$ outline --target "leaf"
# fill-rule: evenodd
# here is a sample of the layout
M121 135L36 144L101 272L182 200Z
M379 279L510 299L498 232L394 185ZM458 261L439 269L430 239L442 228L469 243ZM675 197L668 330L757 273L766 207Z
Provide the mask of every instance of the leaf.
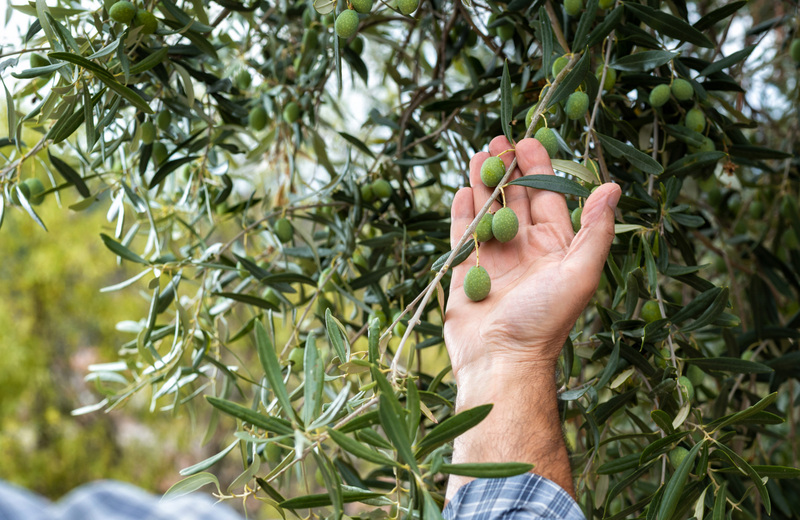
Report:
M568 72L566 76L558 86L554 92L548 103L548 108L568 98L580 85L584 80L589 70L590 62L589 52L585 52L574 66L572 70Z
M578 178L583 181L590 184L598 184L599 181L593 172L584 166L577 162L568 160L552 159L550 160L554 170L560 171Z
M189 156L168 161L159 168L153 176L148 185L148 189L152 189L159 184L172 172L184 164L191 162L200 157L196 155L191 155Z
M703 292L688 304L676 313L669 317L670 321L675 324L679 324L688 319L697 317L706 310L713 302L722 291L722 289L718 287L714 287Z
M184 469L180 470L180 475L185 476L193 475L212 466L225 457L232 449L238 445L240 441L236 440L227 447L218 453L204 460Z
M592 48L602 41L619 25L623 15L624 7L623 5L619 5L606 15L603 21L596 26L589 33L588 39L583 48Z
M315 494L292 498L280 503L279 506L286 509L300 509L322 507L331 505L330 495L326 494ZM366 491L361 491L343 490L342 495L343 503L361 502L367 500L374 499L385 496L385 494Z
M390 396L382 392L379 397L379 414L380 420L387 437L389 438L396 449L401 459L410 466L415 473L419 473L415 458L411 448L411 444L404 426L405 424L398 414L396 408L392 405Z
M695 321L687 326L681 327L681 330L685 332L690 332L701 328L711 323L723 312L727 305L729 293L729 289L727 287L722 289L711 303Z
M330 343L342 363L347 362L349 359L350 345L342 325L337 319L333 317L329 308L326 308L325 313L325 318L326 332Z
M704 31L719 22L733 14L742 7L747 4L747 0L740 0L742 1L733 2L723 6L707 14L698 20L694 25L695 28L700 31Z
M323 390L324 390L324 364L317 349L315 336L312 330L308 335L304 350L304 399L302 411L302 418L303 424L308 425L319 415L321 411Z
M134 253L129 249L109 236L103 233L100 234L100 235L106 247L120 257L136 263L147 265L151 264L138 255Z
M211 295L218 296L257 307L270 310L279 311L280 309L271 302L251 295L231 292L215 292Z
M681 19L670 14L652 8L645 5L632 2L625 2L625 8L631 11L641 20L647 25L655 30L659 33L681 41L686 41L694 44L700 47L710 48L714 48L713 42L701 32Z
M129 70L129 74L133 76L147 71L155 67L163 62L164 58L169 54L169 47L162 47L162 48L152 53L145 58L132 65Z
M669 164L661 179L671 176L675 176L681 178L697 171L703 170L715 164L720 160L727 156L726 152L717 151L703 152L687 155Z
M421 458L434 449L454 439L478 424L486 418L492 409L493 404L487 404L465 410L444 420L424 436L416 446L416 455Z
M342 433L332 429L327 429L328 433L331 439L342 448L359 458L378 464L393 467L398 467L401 465L396 461L391 459Z
M705 442L701 442L696 444L685 457L670 479L666 484L658 511L658 519L669 519L675 511L681 498L681 494L685 486L690 470L693 468L695 459L698 452Z
M728 484L728 480L723 480L722 484L718 490L717 490L712 513L712 520L724 520L725 516L725 511L727 503L726 489Z
M11 76L18 79L31 79L37 77L46 76L52 73L65 66L65 64L58 64L48 65L40 67L36 67L24 70L18 73L14 72L11 73Z
M637 72L649 71L657 67L664 65L676 57L680 53L667 51L651 50L623 56L611 63L610 67L620 71Z
M70 62L88 70L93 73L95 77L104 83L107 87L115 92L128 101L134 106L146 114L152 114L153 111L148 103L136 93L132 90L116 81L111 73L101 66L82 57L77 55L65 52L54 52L47 55L52 60L60 60Z
M448 267L452 268L458 265L467 259L474 249L474 240L469 240L464 243L454 258L452 264ZM430 270L434 271L438 271L442 268L452 252L452 250L440 256L432 265Z
M668 434L672 434L674 430L672 426L672 418L665 411L658 409L651 411L651 417L658 427L666 433Z
M511 121L513 117L513 106L510 76L507 59L504 63L500 91L500 100L501 104L500 115L502 130L509 143L513 142L511 126Z
M787 479L800 478L800 468L772 465L751 465L751 468L762 478L766 477L772 479ZM724 473L735 473L739 474L742 472L737 468L729 467L715 469L715 472Z
M291 435L294 431L287 421L276 418L267 416L251 409L230 401L212 396L205 396L210 404L224 413L230 415L256 427L281 435Z
M693 364L706 371L715 371L747 374L748 373L769 373L774 369L761 363L730 357L717 357L715 358L693 358L685 359L685 363Z
M553 175L543 174L538 174L534 175L529 175L518 178L508 183L510 185L519 185L531 188L578 196L584 198L590 196L590 191L575 181Z
M191 493L212 482L216 487L219 494L221 491L217 477L210 473L204 472L195 474L180 481L171 486L161 498L160 501L168 501Z
M657 175L663 173L663 167L650 156L639 150L629 145L608 136L598 133L597 135L603 146L608 150L610 154L616 158L624 157L634 166L646 173Z
M159 5L159 9L166 14L170 15L184 27L186 27L190 30L199 33L209 33L213 31L213 27L200 23L193 19L170 0L160 0Z
M312 453L319 469L321 473L331 501L330 503L334 509L334 513L331 518L334 520L340 520L343 513L343 492L340 478L332 463L326 454L318 449L315 449Z
M738 423L760 412L775 401L777 398L777 392L775 392L763 398L756 403L746 409L716 420L706 425L706 428L715 431L730 425ZM687 360L687 362L691 362L691 360Z
M771 503L769 494L761 477L752 466L751 466L741 457L727 446L719 442L716 442L718 448L726 454L737 467L750 477L759 493L765 509L768 515L771 513Z
M441 473L480 478L501 478L514 476L529 472L534 468L534 464L511 462L505 463L471 463L449 464L442 464L440 468Z
M756 45L752 45L733 53L726 57L714 62L699 72L697 76L707 76L720 71L746 59L753 51L756 47Z
M267 332L260 320L255 322L256 343L258 356L263 368L268 382L285 413L293 419L295 415L287 390L281 377L281 368L274 348Z

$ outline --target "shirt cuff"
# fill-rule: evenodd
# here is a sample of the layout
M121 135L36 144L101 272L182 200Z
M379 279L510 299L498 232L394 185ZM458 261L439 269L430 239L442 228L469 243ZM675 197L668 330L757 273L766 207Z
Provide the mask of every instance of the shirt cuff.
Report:
M461 487L442 512L445 520L489 520L501 518L505 520L532 520L536 519L571 520L586 520L575 500L557 484L539 475L529 473L512 477L492 479L476 479Z

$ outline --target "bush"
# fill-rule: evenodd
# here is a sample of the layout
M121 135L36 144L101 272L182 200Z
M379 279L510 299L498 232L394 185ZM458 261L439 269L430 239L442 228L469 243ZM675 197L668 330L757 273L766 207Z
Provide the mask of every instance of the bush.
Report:
M450 268L469 254L472 240L467 236L449 253L449 200L465 179L469 158L497 134L519 141L545 118L557 180L518 180L527 187L564 192L573 211L598 183L615 181L623 187L615 239L596 298L580 319L563 350L560 398L581 506L589 518L699 518L720 510L744 518L792 518L800 513L793 450L800 258L795 151L796 118L790 109L795 70L789 51L791 22L760 19L764 2L679 1L613 4L591 0L569 17L560 2L513 2L471 6L440 1L376 5L344 39L334 33L334 18L348 6L324 1L286 4L203 2L182 5L159 2L157 35L110 23L104 6L50 9L24 36L30 48L50 47L48 67L25 70L27 60L10 59L0 66L14 71L13 106L0 176L9 217L27 215L46 227L17 186L39 160L50 174L43 198L70 197L73 211L105 204L114 227L99 237L110 253L140 270L119 289L148 291L151 303L147 316L132 316L134 337L119 347L124 366L103 366L91 374L104 396L98 407L112 406L144 391L153 402L188 407L212 405L219 413L210 427L232 434L229 449L184 471L184 489L219 481L206 471L224 456L241 458L243 473L230 484L229 496L253 495L274 509L316 509L321 516L367 518L410 516L438 517L448 466L449 441L486 415L483 409L453 414L455 390L443 346L442 323ZM668 89L654 110L648 94L672 78L690 81L694 97L676 100ZM585 117L567 119L562 104L578 89L591 100ZM141 144L141 127L157 111L171 116L151 144ZM266 108L266 124L257 137L247 127L252 108ZM683 123L689 110L698 110L707 121L701 133ZM750 27L745 40L728 40L728 23ZM664 318L645 321L639 311L653 301ZM665 463L678 446L688 450L677 469ZM381 179L390 183L389 197L377 199L372 186ZM777 50L744 46L754 38L777 43ZM254 79L247 87L231 78L243 69ZM677 387L681 375L692 381L694 395ZM753 84L755 69L770 77L770 85ZM746 218L756 202L763 210L761 219ZM529 108L537 103L528 129L523 126ZM14 7L36 18L35 8Z

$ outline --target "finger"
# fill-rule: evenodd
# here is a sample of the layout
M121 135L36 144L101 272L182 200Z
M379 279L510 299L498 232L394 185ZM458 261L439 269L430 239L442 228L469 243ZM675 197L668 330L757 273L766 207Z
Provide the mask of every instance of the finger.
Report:
M563 238L572 238L572 229L569 214L564 196L558 193L544 190L526 188L530 202L530 211L531 219L534 225L543 224L551 224ZM518 166L522 175L554 175L549 156L543 146L535 139L528 138L521 141L517 144L516 151Z
M521 225L528 225L532 224L530 212L530 200L527 191L528 189L522 186L514 185L504 188L504 192L506 205L512 209L516 215ZM501 153L513 148L505 136L500 136L493 139L489 146L489 152L494 156L498 156L502 159L506 169L510 166L515 157L514 152ZM509 182L521 176L519 168L515 168L508 180Z
M475 214L480 211L495 189L487 187L482 181L480 175L480 169L486 159L490 157L490 154L486 152L479 152L472 157L470 164L470 184L473 190L473 194L474 210ZM494 202L491 209L494 212L502 206L497 202Z
M473 197L473 189L467 187L459 190L456 194L453 201L451 209L451 224L450 233L451 249L455 247L473 220L475 216ZM453 271L453 277L451 282L451 286L460 286L463 282L466 271L466 266L470 265L469 259L458 266Z
M581 228L570 245L569 251L564 260L565 266L574 274L573 278L578 286L577 291L589 295L595 291L599 281L601 272L606 261L610 247L615 235L614 228L614 211L621 195L621 189L617 184L607 183L600 186L587 200L582 213Z

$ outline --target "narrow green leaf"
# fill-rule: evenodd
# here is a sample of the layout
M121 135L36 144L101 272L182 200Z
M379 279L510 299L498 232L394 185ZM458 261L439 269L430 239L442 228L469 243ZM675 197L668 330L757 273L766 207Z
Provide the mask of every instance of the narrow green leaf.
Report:
M285 413L292 419L295 417L295 412L291 405L291 401L281 375L281 367L272 343L264 326L259 319L255 325L257 352L268 382Z
M106 247L120 257L136 263L140 263L146 265L150 265L147 261L138 255L134 253L129 249L109 236L101 232L101 237Z
M411 448L411 443L408 437L403 421L392 405L390 398L385 393L381 393L379 397L379 417L384 430L387 436L392 442L403 462L409 465L414 473L419 473L415 458Z
M751 468L762 478L766 477L772 479L789 479L800 478L800 468L772 465L751 465ZM715 469L715 472L722 473L735 473L740 474L741 472L738 468L730 467Z
M703 292L688 304L676 313L669 317L670 321L675 324L679 324L688 319L697 317L707 309L717 297L722 290L720 287L714 287Z
M752 45L733 53L726 57L714 62L699 72L697 76L707 76L720 71L744 60L751 54L756 47L756 45Z
M505 463L472 463L450 464L441 464L440 473L481 478L503 478L518 475L529 472L534 468L534 464L511 462Z
M281 435L291 435L294 431L289 423L284 420L264 415L256 411L233 402L212 396L205 396L210 404L224 413L239 419L247 423L262 429Z
M726 454L736 466L749 476L758 491L765 509L768 515L771 513L771 503L769 494L761 477L749 463L727 446L719 442L716 442L718 448Z
M655 68L666 64L680 53L675 52L651 50L623 56L615 60L610 66L615 69L622 71L636 72L649 71Z
M513 142L511 127L511 121L513 117L513 105L510 76L507 59L504 63L502 76L501 80L500 95L501 106L500 113L501 124L503 132L509 142Z
M310 332L307 338L304 350L304 399L302 411L302 418L303 424L308 425L321 413L322 400L322 396L324 388L324 364L319 354L316 344L316 339L314 333Z
M393 460L338 431L329 428L327 431L333 441L345 450L359 458L365 460L378 464L393 467L399 467L400 465L397 461Z
M146 114L151 114L153 111L148 103L132 90L116 81L111 73L101 66L78 55L65 52L54 52L47 55L52 60L58 60L70 62L88 70L93 73L95 77L101 81L109 88L127 100L134 106Z
M413 442L416 437L417 431L419 428L421 417L420 394L414 381L410 379L406 380L407 385L406 408L408 412L406 419L409 439Z
M663 173L663 167L650 156L630 145L624 143L611 137L598 133L597 135L602 144L610 154L616 158L625 158L634 166L649 174L657 175Z
M727 305L729 293L729 289L726 287L720 291L712 302L694 322L681 328L682 331L689 332L699 329L711 323L723 312Z
M655 440L646 446L639 456L639 464L643 464L655 456L660 454L666 452L668 448L690 433L687 431L678 431L659 439Z
M60 63L58 64L48 65L40 67L36 67L24 70L18 73L12 72L10 75L18 79L31 79L37 77L46 76L65 66L65 65Z
M328 493L324 494L315 494L292 498L284 501L279 504L280 508L291 509L300 509L321 507L330 506L332 502ZM360 502L385 496L385 494L366 491L360 491L344 490L342 494L343 503Z
M747 374L748 373L768 373L773 371L772 367L757 362L745 360L739 358L725 357L717 357L713 358L690 358L685 360L686 363L693 364L699 367L705 371L713 371L737 373Z
M334 509L333 519L338 520L342 518L344 500L341 480L331 461L323 451L315 449L312 453L319 469L322 474L325 485L328 491L328 495L331 501L330 503Z
M510 185L521 185L529 188L540 189L565 194L573 195L584 198L590 196L590 191L575 181L553 175L540 174L529 175L518 178L508 183Z
M707 14L698 20L693 26L700 31L704 31L720 21L732 15L742 7L747 4L747 0L740 0L742 1L733 2L725 5Z
M372 364L377 363L380 358L380 347L379 343L380 339L380 319L376 316L369 319L368 338L368 361Z
M162 63L164 59L168 54L169 50L168 47L163 47L152 53L145 58L131 66L129 70L129 75L138 75L151 69Z
M162 182L168 175L181 166L185 164L193 161L199 157L197 154L188 156L168 161L159 168L153 176L148 185L148 189L152 189Z
M577 162L569 160L551 159L551 163L554 170L561 171L578 178L583 181L590 184L598 184L600 181L594 173L584 166Z
M674 432L674 428L672 426L672 417L664 411L659 409L651 411L651 417L658 427L666 433L670 434Z
M416 452L418 457L422 457L434 449L454 439L478 424L486 418L492 409L491 403L473 408L465 410L448 418L439 424L420 440L416 447Z
M34 221L35 222L46 231L48 231L44 223L33 208L29 201L25 196L25 195L19 187L18 185L13 188L16 190L18 200L23 208Z
M712 520L725 520L725 512L727 501L727 493L726 493L728 482L727 480L723 480L722 484L718 490L717 489L712 515Z
M218 453L198 463L179 471L180 475L185 476L193 475L212 466L225 457L232 449L238 445L240 441L238 439L233 442L227 447Z
M746 409L721 418L711 422L705 427L713 431L718 430L730 425L738 423L762 411L763 410L777 399L777 392L775 392L763 398L756 403ZM692 360L687 360L687 362L692 362Z
M665 12L654 9L645 5L632 2L624 2L625 7L632 12L647 25L659 33L675 39L692 43L700 47L710 48L714 48L714 44L704 34L681 19Z
M591 27L596 18L598 7L598 0L589 0L586 4L585 9L579 20L574 39L574 48L580 49L585 48L587 36L589 35Z
M325 312L325 316L326 332L330 343L342 363L346 363L349 359L350 353L350 345L343 326L333 315L328 307Z
M664 173L661 179L671 176L682 178L692 173L706 169L728 156L726 153L721 151L712 151L710 152L703 152L687 155L669 164ZM687 133L692 131L686 129Z
M693 467L696 456L704 442L695 445L689 452L666 484L658 511L658 519L670 519L675 511L678 505L690 471Z
M48 148L48 157L55 169L67 182L75 187L81 196L87 198L91 196L90 192L82 177L70 166L59 158L53 156Z
M638 467L640 463L640 454L636 453L632 453L621 457L613 458L597 467L596 473L602 475L607 475L623 472Z
M211 295L218 296L261 308L276 311L281 310L271 302L251 295L231 292L215 292Z
M474 241L470 240L464 243L454 258L452 264L448 267L452 268L458 265L467 259L474 249ZM438 271L444 266L452 251L452 250L440 256L432 265L430 270L434 271Z
M605 16L604 20L593 28L588 35L588 39L585 45L581 46L583 48L591 48L602 42L620 23L622 19L624 9L624 5L619 5Z
M422 520L443 520L442 512L440 507L433 498L430 492L426 489L422 488L421 490L423 495L423 513Z
M168 501L191 493L206 485L213 483L216 487L218 493L221 493L219 482L216 476L210 473L205 472L192 475L176 483L168 489L166 493L161 497L161 501Z
M585 52L574 66L572 70L568 72L566 76L556 89L549 101L548 108L568 98L580 85L584 80L589 71L590 61L589 52Z
M169 15L179 22L184 27L189 26L188 29L199 33L208 33L212 32L214 28L196 21L174 3L170 0L161 0L159 3L159 8L165 15Z

